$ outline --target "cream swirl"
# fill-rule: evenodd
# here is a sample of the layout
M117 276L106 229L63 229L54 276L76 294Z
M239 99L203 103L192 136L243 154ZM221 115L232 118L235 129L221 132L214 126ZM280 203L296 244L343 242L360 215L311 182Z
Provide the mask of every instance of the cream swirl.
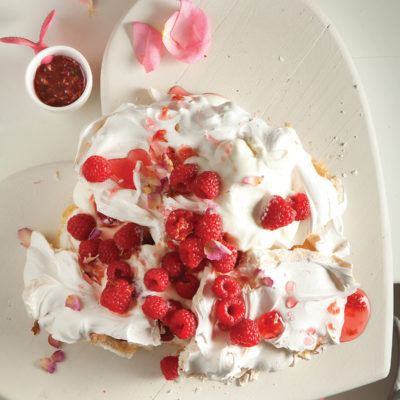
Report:
M218 105L211 105L209 96L191 96L182 101L162 101L146 107L127 104L120 107L115 113L90 125L81 135L76 161L76 166L78 173L84 161L92 155L100 155L109 158L125 158L130 150L139 148L149 151L149 142L155 131L161 129L166 131L167 145L177 149L184 145L196 150L197 155L185 161L198 163L202 170L214 170L220 175L222 182L222 192L211 204L224 220L224 227L237 241L239 249L246 251L251 249L276 247L287 248L303 243L308 236L335 219L340 221L345 205L345 200L339 198L337 190L330 180L318 175L313 165L311 157L303 148L295 131L292 127L271 128L262 120L252 116L234 103L226 101ZM118 190L118 185L110 179L102 183L91 184L81 178L79 189L75 191L74 200L82 209L87 189L94 195L98 209L109 216L126 221L130 221L149 227L156 243L164 236L163 216L156 210L151 210L147 207L146 196L143 192L139 172L133 171L136 190L126 189ZM293 223L276 231L264 230L258 222L261 211L270 196L275 195L286 197L296 192L305 192L309 198L312 216L305 221ZM205 210L211 203L192 196L163 197L163 206L170 209L179 207L194 210ZM257 185L245 184L247 177L259 177L261 182ZM162 116L163 107L168 107L168 118ZM333 223L330 229L336 229ZM331 235L325 238L335 238Z

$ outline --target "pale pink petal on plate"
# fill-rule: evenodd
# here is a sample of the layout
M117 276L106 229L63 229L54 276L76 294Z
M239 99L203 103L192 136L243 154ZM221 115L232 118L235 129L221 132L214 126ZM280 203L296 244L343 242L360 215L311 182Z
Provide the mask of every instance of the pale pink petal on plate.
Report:
M264 177L262 176L246 176L248 177L244 177L242 182L245 184L249 184L250 185L255 186L259 185L262 181Z
M193 3L188 0L180 0L180 10L174 13L167 21L164 27L163 36L163 42L168 51L179 60L190 64L198 62L204 56L210 45L211 38L208 18L204 11L196 7Z
M30 247L31 240L32 230L28 228L23 228L18 230L18 237L21 242L21 245L27 248Z
M42 369L51 374L55 372L56 366L55 362L48 358L43 358L39 360L39 365Z
M53 20L55 15L55 10L52 10L45 19L42 25L40 32L40 38L39 42L40 44L44 44L44 39L45 35Z
M65 358L65 353L61 350L57 350L51 355L50 360L50 361L55 363L62 362Z
M161 33L156 30L148 24L140 22L132 22L133 46L137 60L144 66L146 73L148 73L156 69L159 65L161 60L162 40Z
M220 260L225 259L227 255L231 254L231 250L218 241L213 240L208 242L207 242L204 247L204 252L206 256L209 260Z

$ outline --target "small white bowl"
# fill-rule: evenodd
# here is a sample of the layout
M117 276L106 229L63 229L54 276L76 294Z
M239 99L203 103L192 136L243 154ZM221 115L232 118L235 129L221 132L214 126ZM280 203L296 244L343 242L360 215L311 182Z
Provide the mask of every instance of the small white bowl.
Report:
M25 82L28 93L35 103L36 103L45 109L58 112L71 111L77 110L86 102L90 95L92 89L93 81L92 73L89 64L83 55L74 48L66 46L53 46L45 49L35 55L28 65L25 75ZM36 94L34 87L34 79L37 68L41 65L43 58L53 55L61 55L70 57L78 62L81 66L84 72L86 80L86 86L81 96L71 104L59 107L49 106L41 101Z

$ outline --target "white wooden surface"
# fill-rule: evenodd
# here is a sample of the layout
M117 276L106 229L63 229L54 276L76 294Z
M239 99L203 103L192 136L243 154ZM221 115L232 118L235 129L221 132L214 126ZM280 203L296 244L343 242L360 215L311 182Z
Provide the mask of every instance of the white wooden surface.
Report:
M0 36L19 35L34 39L38 34L40 24L49 11L56 6L57 16L45 40L49 44L65 44L74 46L85 54L94 70L95 87L88 104L72 116L60 116L42 111L31 102L24 90L23 78L25 66L33 54L30 49L4 45L0 45L0 136L2 143L0 150L0 180L26 168L47 162L73 158L80 129L86 123L99 116L100 110L99 83L101 56L113 26L134 1L120 0L113 2L97 0L97 16L89 18L84 7L77 1L55 3L49 0L30 2L19 0L8 2L0 0ZM311 4L318 4L333 21L344 39L357 66L368 97L377 131L377 136L388 192L393 235L395 239L399 236L398 184L396 178L399 162L396 152L400 145L397 130L399 119L399 44L400 28L396 20L400 6L398 0L310 0ZM105 364L120 374L116 381L124 392L122 399L137 394L142 390L130 387L131 376L137 373L135 363L117 359L107 352L83 344L68 347L69 360L51 382L37 369L26 374L32 378L32 385L21 385L15 379L17 372L8 379L0 380L0 397L26 398L21 390L29 387L30 398L46 398L52 390L77 398L102 397L114 398L116 393L111 387L103 370L98 367ZM3 290L0 331L4 334L7 323L17 334L7 336L15 340L12 348L22 348L29 351L29 360L16 358L12 351L7 351L9 365L16 365L19 377L25 367L36 368L33 363L48 350L43 334L39 339L28 336L29 320L22 314L22 304L18 293ZM162 386L162 380L150 379L152 368L157 368L158 354L149 355L143 352L135 357L138 364L145 367L139 374L143 385L159 390L158 398L172 399L179 398L177 386L171 385L172 392L167 394L168 386ZM288 371L290 381L294 388L304 387L307 382L314 386L315 376L305 381L298 374L304 367L300 365ZM303 125L296 126L308 128L306 114L301 118L299 107L295 102L290 115L270 113L275 123L297 116ZM376 365L381 365L388 352L365 355L363 369L371 370ZM89 382L95 374L94 382L89 386L75 386L71 384L76 368L84 362L85 369L80 371L81 378ZM10 180L0 184L7 191L1 193L9 209L17 212L12 196ZM360 228L366 231L376 226L376 221L367 219L371 210L364 208ZM326 150L335 154L336 144L324 144L322 140L309 149L321 154ZM40 224L44 216L33 214L28 204L23 221ZM11 245L5 253L11 257L6 265L20 265L23 253L10 254ZM330 351L313 361L310 368L318 372L321 363L336 349ZM232 397L225 387L211 387L221 398ZM0 242L16 245L4 228L0 237ZM330 384L332 376L327 375L321 382L327 390L325 394L333 390ZM280 387L287 385L286 381L282 385L273 384L268 388L271 399ZM283 55L284 60L276 63L277 73L292 60ZM381 280L380 265L376 263L376 269L366 273ZM326 113L327 120L335 105L329 104L318 108ZM350 174L344 181L347 187L359 178ZM370 339L365 336L359 343L360 348L367 348ZM376 256L375 242L366 244L367 249L373 248L372 262ZM382 305L375 310L377 314L390 312ZM4 208L0 209L0 225L4 227ZM400 248L395 246L396 266L400 258ZM340 167L339 160L330 160L332 168ZM31 339L24 345L18 341L22 336ZM352 385L359 385L366 382L356 377ZM17 285L21 276L13 275L11 281ZM244 74L239 71L235 76L240 84ZM196 393L188 387L185 398ZM263 114L274 111L272 102ZM379 322L379 315L371 321L376 327ZM328 127L327 122L322 119L320 127ZM206 391L201 389L196 396L204 396ZM81 354L87 355L87 361L79 359ZM290 93L297 93L294 83ZM323 81L328 89L336 88ZM352 231L347 223L347 232L352 235ZM359 181L355 186L359 190L362 185ZM203 386L199 383L194 383L194 388ZM343 352L347 351L348 345L343 345ZM27 171L20 179L27 179ZM3 382L8 383L7 392ZM247 97L244 88L241 94ZM304 82L298 82L299 89ZM15 224L22 219L15 218ZM8 391L18 389L19 393ZM350 106L346 100L343 105ZM347 108L345 112L355 111Z

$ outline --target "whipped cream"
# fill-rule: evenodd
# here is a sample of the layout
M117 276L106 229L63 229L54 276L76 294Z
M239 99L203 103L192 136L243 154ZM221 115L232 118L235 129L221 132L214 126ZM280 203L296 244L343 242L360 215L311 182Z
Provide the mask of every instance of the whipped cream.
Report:
M214 170L221 176L222 190L219 196L211 202L199 200L196 196L189 197L177 196L173 198L163 196L163 209L183 208L198 211L211 207L222 216L225 230L236 239L238 247L243 251L252 249L273 247L290 248L294 245L302 244L307 237L334 220L339 222L330 225L330 230L335 230L340 224L341 217L346 205L345 198L341 198L332 182L318 174L313 165L311 157L304 149L294 129L290 127L272 129L262 120L253 116L229 100L215 106L212 96L191 96L182 101L161 101L148 106L123 105L114 113L90 125L81 135L76 160L76 168L78 172L84 161L92 155L100 155L108 159L126 157L130 150L138 148L148 151L150 138L159 129L166 130L166 145L179 149L183 145L190 147L198 152L198 156L194 156L185 161L199 164L202 170ZM135 170L134 179L136 190L126 189L119 190L118 185L110 179L102 183L90 184L82 178L74 193L74 201L81 208L85 207L87 191L94 196L99 211L119 220L134 222L149 227L155 243L165 235L163 214L156 210L148 210L146 195L143 191L139 173ZM297 192L305 192L310 200L311 217L304 221L294 223L275 231L264 230L259 224L259 217L270 196L275 195L286 197ZM243 183L249 177L261 177L261 184L255 185ZM162 107L168 107L168 119L163 118ZM325 235L326 239L337 239L337 235ZM337 233L340 239L343 235L339 227ZM338 246L330 245L332 249Z
M225 380L240 377L248 370L276 371L292 364L296 353L315 350L322 345L338 344L344 320L344 307L348 296L356 290L356 285L352 276L352 266L337 258L327 257L302 249L297 249L292 252L282 250L251 252L245 261L234 270L231 275L249 278L250 285L243 287L243 297L246 304L246 317L255 320L270 310L278 311L285 322L286 328L280 336L272 340L263 340L256 346L248 348L230 344L229 332L220 331L213 309L216 299L211 289L216 275L210 269L204 270L200 288L193 300L193 309L199 320L197 331L191 342L180 355L181 369L186 374L199 373L207 375L210 379Z
M337 257L348 255L349 245L343 235L342 214L346 206L346 199L331 180L317 174L309 154L304 150L294 129L290 127L272 128L260 119L252 116L235 104L216 96L191 96L179 101L163 100L148 106L123 105L116 112L89 125L81 134L76 160L76 169L79 175L73 196L76 207L70 215L88 213L96 216L93 199L99 212L123 222L130 221L149 228L155 245L144 245L127 261L135 272L136 305L125 315L114 314L100 305L99 299L106 282L106 277L98 284L85 279L78 262L79 241L72 238L64 224L59 233L57 248L52 247L39 232L33 232L28 250L24 276L25 287L23 298L29 314L56 339L68 343L89 339L90 333L103 334L142 346L157 346L161 344L159 324L143 315L141 306L146 296L152 293L144 286L143 277L147 269L160 266L161 257L169 251L165 242L165 221L169 211L179 208L201 212L211 208L222 217L224 230L235 240L238 249L248 254L231 276L247 276L250 283L242 288L248 317L255 320L271 309L279 311L287 326L281 337L247 348L230 344L229 333L218 329L213 309L215 297L210 289L216 275L208 266L199 274L200 286L193 300L182 299L171 286L159 296L176 300L196 314L199 324L195 335L180 354L180 367L183 374L201 373L215 380L225 380L241 376L248 370L276 371L293 364L295 355L305 351L316 351L321 345L339 343L347 296L356 290L351 267ZM152 136L160 129L165 130L167 143L156 143L160 152L170 146L178 150L183 146L191 147L196 153L184 162L198 164L201 170L214 170L220 175L222 183L221 194L213 200L202 200L193 195L162 196L160 208L150 208L145 188L148 183L141 173L139 162L133 172L133 179L136 189L124 189L111 179L95 184L86 181L80 174L82 164L92 155L99 155L109 159L126 157L130 150L141 149L148 151ZM310 203L311 217L273 231L263 229L258 222L263 208L272 195L289 196L298 192L306 193ZM80 312L65 307L65 299L72 294L79 296L83 304ZM307 238L319 253L299 249L288 251L295 245L301 245ZM113 228L102 227L102 239L113 237Z

